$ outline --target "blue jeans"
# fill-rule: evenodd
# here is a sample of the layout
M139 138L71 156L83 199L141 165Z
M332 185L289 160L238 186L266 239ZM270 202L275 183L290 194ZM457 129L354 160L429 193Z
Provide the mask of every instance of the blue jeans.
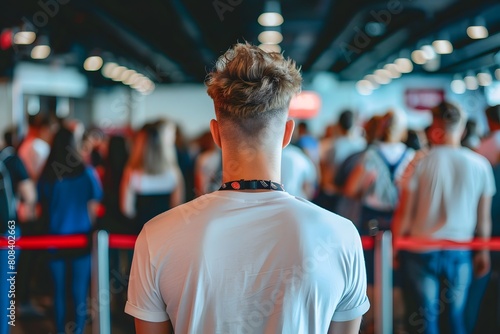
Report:
M440 317L446 310L448 322L446 333L463 334L467 333L464 321L464 311L466 304L468 292L472 277L472 260L470 251L454 250L445 250L443 251L434 251L423 253L413 253L407 252L402 254L402 264L405 276L405 293L413 294L410 298L414 303L408 310L408 324L410 333L439 334Z

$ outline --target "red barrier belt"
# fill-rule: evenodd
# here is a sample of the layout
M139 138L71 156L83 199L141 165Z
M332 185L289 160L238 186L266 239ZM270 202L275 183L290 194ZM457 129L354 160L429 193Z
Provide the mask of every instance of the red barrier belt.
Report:
M16 248L27 249L65 249L86 248L89 244L88 235L82 234L76 235L53 235L31 236L20 237L15 243ZM8 245L8 238L0 238L0 247L3 248Z
M137 236L133 235L113 234L112 233L109 237L109 247L112 248L129 249L133 249L134 247Z
M447 240L439 240L400 238L394 241L393 245L396 249L405 250L456 249L469 249L473 250L484 249L488 249L492 251L500 251L500 236L486 241L479 239L475 239L469 242L455 242ZM84 248L89 246L89 240L88 235L82 234L76 235L57 235L27 236L21 237L15 241L16 248L27 249L67 249ZM114 234L110 234L109 239L109 248L133 249L137 236L133 235ZM364 237L361 238L363 249L368 250L373 249L374 245L374 237ZM8 239L4 237L0 239L0 248L6 248L8 244Z

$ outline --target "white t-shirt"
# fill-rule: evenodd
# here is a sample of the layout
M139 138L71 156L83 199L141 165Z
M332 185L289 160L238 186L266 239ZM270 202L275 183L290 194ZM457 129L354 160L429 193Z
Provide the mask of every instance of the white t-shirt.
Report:
M36 181L40 175L47 159L49 155L51 149L49 144L43 140L38 138L31 138L24 141L20 147L18 154L24 164L31 179Z
M174 169L170 168L161 173L153 175L151 174L146 174L140 171L131 171L130 174L125 176L124 179L125 184L123 198L124 202L123 209L124 213L127 217L132 218L136 215L135 208L136 210L136 195L145 195L168 194L174 191L178 183L177 176Z
M477 149L477 152L485 157L489 160L492 165L498 164L500 157L500 130L493 133L481 142L481 143Z
M313 188L315 186L317 179L316 167L310 158L299 148L293 145L289 145L282 150L281 176L281 182L284 186L287 192L292 195L303 198L308 199L309 195L304 193L304 184L309 184L309 187Z
M363 137L359 136L342 136L337 138L336 138L327 154L329 163L332 167L336 168L342 164L347 158L353 154L360 152L364 150L366 146L366 141Z
M447 146L436 146L431 149L427 157L422 158L416 167L413 177L410 183L410 188L415 194L415 210L410 231L410 236L458 241L468 241L473 238L477 220L477 213L478 203L481 196L493 196L496 190L491 166L485 158L467 148L455 148Z
M347 321L358 318L370 308L366 293L366 277L364 259L359 234L351 222L304 200L279 191L255 192L216 191L174 208L156 217L145 225L136 242L129 284L128 297L125 312L137 318L152 322L171 320L176 333L326 333L332 321Z

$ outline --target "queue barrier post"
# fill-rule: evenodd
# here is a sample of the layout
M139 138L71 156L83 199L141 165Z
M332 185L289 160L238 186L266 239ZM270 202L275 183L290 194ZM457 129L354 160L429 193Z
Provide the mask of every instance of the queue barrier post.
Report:
M92 262L91 299L94 302L92 306L98 307L95 311L95 317L92 323L92 334L111 334L110 313L110 299L109 276L109 234L105 230L100 230L93 233L92 256Z
M375 236L374 253L375 259L374 288L374 298L375 332L377 334L389 334L393 332L393 323L392 318L393 314L392 279L392 264L393 258L392 239L392 235L390 231L384 231L379 233Z

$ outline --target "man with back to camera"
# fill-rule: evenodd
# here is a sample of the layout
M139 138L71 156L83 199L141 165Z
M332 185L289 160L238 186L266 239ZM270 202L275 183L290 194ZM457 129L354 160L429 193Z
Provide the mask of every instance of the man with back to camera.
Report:
M214 71L207 76L208 93L214 101L216 119L209 123L214 140L222 148L223 170L223 184L219 190L172 209L154 218L144 226L136 242L125 312L134 316L137 333L316 333L358 334L362 315L370 308L366 294L366 274L360 238L352 223L309 202L289 195L280 184L281 150L289 143L294 127L294 120L286 120L291 97L300 91L301 76L294 62L278 53L269 53L248 44L237 44L218 59Z
M496 190L491 166L485 158L467 148L461 146L460 142L467 117L462 110L453 104L443 102L432 109L433 121L429 133L429 137L432 147L427 155L419 160L414 169L409 171L410 177L406 186L406 201L401 213L393 223L393 232L396 238L403 236L415 238L446 240L457 242L468 242L475 236L486 241L491 236L491 198ZM483 249L472 252L466 249L438 249L409 250L401 253L401 265L405 275L406 293L411 297L408 312L408 333L436 334L447 332L455 334L467 333L464 321L465 317L464 311L472 276L481 277L488 273L490 266L489 250ZM440 331L440 317L445 308L447 312L447 331Z

